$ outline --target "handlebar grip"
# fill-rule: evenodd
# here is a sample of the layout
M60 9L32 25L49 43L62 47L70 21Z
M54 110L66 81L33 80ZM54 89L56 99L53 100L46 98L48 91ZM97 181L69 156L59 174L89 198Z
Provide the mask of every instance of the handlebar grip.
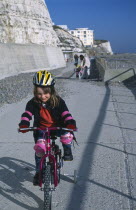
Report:
M23 131L32 131L37 130L37 127L29 127L27 128L18 128L18 132Z

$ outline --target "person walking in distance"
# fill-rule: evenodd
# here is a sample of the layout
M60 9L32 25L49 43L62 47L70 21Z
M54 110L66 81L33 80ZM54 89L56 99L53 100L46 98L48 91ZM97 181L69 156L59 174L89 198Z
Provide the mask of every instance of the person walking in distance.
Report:
M78 60L79 58L77 54L75 54L74 57L75 62L74 65L77 66L78 64Z

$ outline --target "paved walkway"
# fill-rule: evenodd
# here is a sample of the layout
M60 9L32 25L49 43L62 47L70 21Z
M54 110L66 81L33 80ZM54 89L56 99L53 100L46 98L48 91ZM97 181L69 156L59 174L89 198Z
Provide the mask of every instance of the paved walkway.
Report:
M68 106L70 111L76 120L79 131L76 135L79 145L73 148L74 161L70 163L66 162L64 165L64 172L72 175L75 168L78 172L78 182L74 185L72 177L67 177L61 174L61 182L57 190L53 194L53 210L130 210L136 210L136 140L135 136L136 130L135 124L136 120L136 116L135 89L132 90L121 86L112 86L108 87L100 83L82 80L78 80L74 78L68 78L61 76L56 81L60 81L63 88L63 93L60 91ZM0 185L1 189L0 202L0 209L5 210L11 209L18 210L27 210L42 209L43 203L43 194L38 187L32 186L32 177L34 173L34 157L32 133L22 134L17 133L17 125L20 118L20 114L24 111L25 104L28 98L19 103L5 106L0 113L0 134L0 145L1 149L0 158Z

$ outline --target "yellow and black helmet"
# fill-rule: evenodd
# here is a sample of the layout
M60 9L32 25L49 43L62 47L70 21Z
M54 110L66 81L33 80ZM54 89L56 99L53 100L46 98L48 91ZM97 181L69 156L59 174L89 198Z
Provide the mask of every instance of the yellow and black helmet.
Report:
M54 86L55 82L55 81L52 74L49 72L45 70L41 70L37 72L34 74L33 80L33 84L37 86Z

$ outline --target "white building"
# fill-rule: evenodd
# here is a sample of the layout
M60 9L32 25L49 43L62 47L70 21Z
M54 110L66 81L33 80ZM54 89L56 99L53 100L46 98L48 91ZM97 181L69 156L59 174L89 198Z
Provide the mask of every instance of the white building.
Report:
M76 28L75 30L71 30L68 32L74 36L78 37L83 43L85 46L93 46L94 39L93 30L89 30L88 28Z

